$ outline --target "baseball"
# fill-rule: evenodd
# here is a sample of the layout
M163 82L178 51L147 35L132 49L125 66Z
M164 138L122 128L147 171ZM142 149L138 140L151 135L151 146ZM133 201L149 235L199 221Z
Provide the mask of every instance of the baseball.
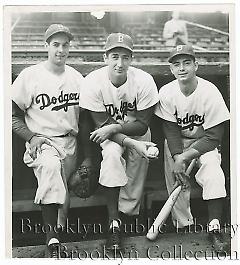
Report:
M151 146L150 146L147 151L148 155L151 156L157 157L159 153L159 151L157 147Z

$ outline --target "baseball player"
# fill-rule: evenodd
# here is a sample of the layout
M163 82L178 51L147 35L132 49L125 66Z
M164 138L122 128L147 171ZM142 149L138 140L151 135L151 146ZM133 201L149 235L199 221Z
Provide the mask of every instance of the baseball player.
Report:
M45 31L45 40L48 53L48 59L36 65L24 69L13 83L12 91L13 111L12 115L13 131L26 141L26 150L24 154L24 161L27 166L32 168L37 179L38 185L34 202L41 207L43 219L44 223L48 229L46 242L47 246L46 257L58 257L60 246L59 232L64 229L69 205L69 194L67 186L67 182L70 175L76 167L76 156L77 152L76 137L78 133L79 106L79 96L82 85L83 78L80 73L65 63L69 53L70 42L73 38L73 36L68 28L60 24L53 24Z
M186 22L180 19L180 14L178 11L174 11L173 13L172 11L172 19L166 22L163 29L163 37L166 41L166 46L171 47L173 47L180 44L187 44L188 42L188 34L187 29Z
M139 213L140 201L147 172L149 160L144 157L144 141L150 141L149 121L158 100L158 91L153 79L149 74L139 69L130 66L132 61L133 43L131 36L120 33L113 33L108 36L106 43L104 58L107 66L92 72L84 79L84 87L86 87L81 95L80 103L80 107L88 109L91 113L96 125L96 130L91 134L90 139L95 142L101 145L103 158L101 166L99 183L104 187L106 197L108 198L109 225L109 233L106 245L107 249L117 249L121 248L119 211L128 215L136 215ZM142 155L137 151L133 144L126 143L132 140L142 141ZM115 139L120 135L120 140ZM127 149L124 145L128 145Z
M220 225L223 203L223 199L226 195L225 184L225 177L221 167L221 157L217 148L221 142L221 140L224 130L224 122L229 119L229 112L219 91L215 85L208 81L196 76L198 65L192 47L187 45L179 45L171 51L169 59L170 69L176 79L161 88L159 92L159 102L154 113L163 120L163 124L166 137L164 154L165 174L167 188L169 193L171 192L176 180L186 186L186 181L184 174L186 167L192 159L197 158L197 162L198 170L195 176L197 183L203 188L202 195L203 199L207 201L209 220L209 238L217 251L222 251L225 245L220 234ZM193 219L190 208L190 191L187 187L185 192L181 192L172 212L173 223L175 227L181 228L193 224Z

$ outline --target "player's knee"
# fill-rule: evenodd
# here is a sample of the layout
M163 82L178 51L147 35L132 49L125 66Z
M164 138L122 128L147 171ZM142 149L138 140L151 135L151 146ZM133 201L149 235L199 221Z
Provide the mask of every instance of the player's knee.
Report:
M221 155L217 152L214 150L209 152L208 152L201 156L200 159L200 164L208 167L215 167L220 166L221 160Z
M214 167L209 167L207 172L206 170L205 173L205 178L203 178L203 186L208 187L208 189L213 190L211 189L215 190L217 186L219 189L225 185L225 177L223 171L220 166L216 166Z
M201 160L201 167L204 167L205 169L210 171L211 172L215 172L213 171L219 170L220 166L221 168L220 163L221 162L217 159L213 157L209 157L209 159L206 158Z
M108 148L104 150L103 151L103 158L111 160L119 160L122 154L122 149L121 151L122 146L121 148L118 144L113 143L115 144L113 144Z
M56 156L52 157L47 158L49 159L45 159L42 165L42 167L43 167L45 171L49 172L53 172L58 171L62 168L61 167L60 159Z

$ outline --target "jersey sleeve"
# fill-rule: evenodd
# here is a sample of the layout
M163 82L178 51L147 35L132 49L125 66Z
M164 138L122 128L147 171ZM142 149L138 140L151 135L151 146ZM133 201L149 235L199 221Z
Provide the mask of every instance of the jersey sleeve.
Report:
M138 94L137 109L138 110L143 110L148 108L154 105L158 102L158 92L157 87L152 77L152 76L149 75L146 81L141 87L142 88Z
M97 81L95 81L91 78L86 77L83 82L81 87L79 103L80 108L87 109L91 111L100 112L104 112L106 111L105 107L103 103L104 102L102 97L101 90L99 89Z
M18 76L15 80L12 86L12 99L18 106L21 110L26 111L30 106L32 102L33 98L33 92L32 94L33 89L31 89L31 81L28 72L28 70L24 69Z
M169 94L165 93L165 91L164 87L161 89L160 89L158 97L159 101L155 108L155 115L167 121L174 122L176 122L176 118L174 114L175 113L175 109L170 96Z
M211 94L205 104L205 114L203 127L205 130L215 126L225 121L230 119L230 115L226 105L221 94L215 85Z

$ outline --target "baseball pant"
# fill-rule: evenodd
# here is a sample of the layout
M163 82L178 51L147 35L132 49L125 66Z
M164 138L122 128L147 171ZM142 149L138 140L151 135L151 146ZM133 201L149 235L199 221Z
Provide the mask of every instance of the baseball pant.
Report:
M67 136L65 137L58 137L46 138L51 142L52 146L46 145L48 144L43 144L41 148L42 152L38 154L36 159L34 160L30 157L29 152L29 143L26 143L26 151L24 155L24 161L28 167L33 168L34 173L37 179L38 185L37 191L36 191L34 203L39 204L53 204L51 203L59 204L58 219L58 224L64 226L67 216L67 212L70 204L69 195L67 184L68 179L76 167L77 151L76 138L73 136Z
M208 200L226 197L225 182L225 177L223 171L221 167L221 156L217 149L216 149L200 156L197 160L196 166L199 168L195 176L196 181L202 188L202 196L203 200ZM180 228L193 224L193 217L191 213L190 204L190 187L183 192L182 190L172 210L172 218L174 226ZM171 155L166 141L165 140L164 151L164 157L165 177L167 189L169 194L171 193L173 186L175 182L175 177L172 168L174 161Z
M99 183L104 186L109 187L116 187L120 186L119 203L119 211L129 215L135 215L139 214L141 199L146 178L148 169L149 160L142 157L132 148L125 148L114 142L107 140L101 144L102 150L102 155L103 159L101 165ZM138 137L131 137L137 140L144 141L151 141L151 134L149 128L145 135Z

